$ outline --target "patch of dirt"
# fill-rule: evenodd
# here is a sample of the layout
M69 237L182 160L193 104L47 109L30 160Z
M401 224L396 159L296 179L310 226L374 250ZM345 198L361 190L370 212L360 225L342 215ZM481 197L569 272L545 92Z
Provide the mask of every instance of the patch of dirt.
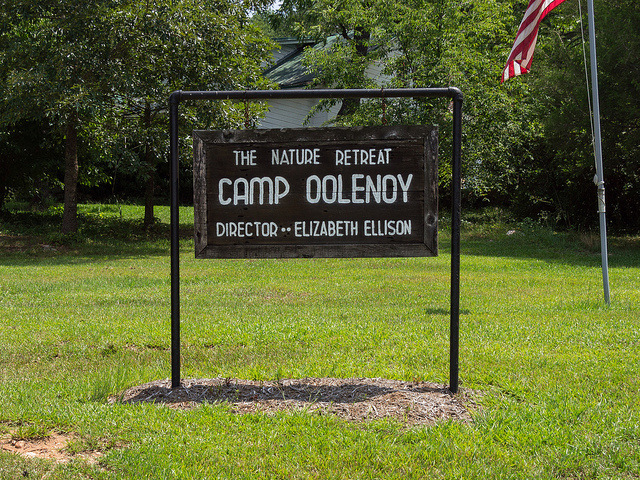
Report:
M80 458L90 463L96 463L102 453L97 451L84 452L73 455L66 451L67 444L73 437L68 434L57 433L55 432L44 438L24 439L14 439L11 431L9 437L0 437L0 449L12 453L20 455L27 458L34 458L47 459L59 463L66 463L76 458Z
M471 422L470 409L476 408L472 398L465 392L453 395L445 385L426 382L406 382L382 379L356 378L347 379L321 378L290 379L278 381L257 381L218 378L214 379L184 379L179 388L172 389L170 380L161 380L130 388L119 397L111 397L110 402L135 403L143 402L164 404L172 408L189 409L204 403L228 403L237 414L260 412L269 414L278 412L305 411L311 414L332 414L347 421L358 422L389 418L394 419L408 426L419 425L431 425L444 420Z

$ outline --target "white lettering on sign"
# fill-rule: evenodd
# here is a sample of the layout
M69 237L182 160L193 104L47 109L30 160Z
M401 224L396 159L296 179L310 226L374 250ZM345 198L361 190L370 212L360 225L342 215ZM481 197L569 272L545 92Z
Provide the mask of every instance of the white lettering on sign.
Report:
M221 205L228 205L232 203L235 205L247 205L262 204L277 205L288 194L290 189L288 181L283 177L277 176L273 179L266 177L255 177L250 179L242 178L238 178L233 181L228 178L220 178L218 185L218 200Z
M256 162L256 150L234 150L233 152L235 156L235 165L238 166L246 166L244 165L254 166L256 165L255 160Z
M358 235L358 221L338 221L304 221L294 222L294 235L297 237L333 237L356 236Z
M322 202L328 204L339 203L337 204L382 203L392 204L396 202L400 192L403 204L408 202L408 191L414 175L410 173L406 178L401 174L393 175L389 174L372 176L372 175L355 174L351 176L351 193L345 195L343 174L337 175L327 175L321 178L316 175L309 176L306 181L306 200L313 205Z
M318 148L312 149L301 148L297 149L272 149L272 165L299 165L312 164L319 165L320 149Z
M251 237L277 237L278 229L278 225L274 222L216 222L216 235L219 237L236 237L240 238Z
M280 227L276 222L260 222L256 221L246 222L216 222L216 237L240 238L277 237L280 231L284 233L293 232L294 236L299 238L314 237L329 237L333 238L346 237L357 237L360 231L359 222L351 220L309 220L293 222L293 227ZM368 237L395 236L412 235L412 220L363 220L363 236Z
M410 235L412 227L412 220L364 220L364 236L368 237L377 236L391 236Z
M335 151L335 165L342 165L347 166L356 165L370 165L389 164L389 154L392 149L390 148L378 149L373 148L368 150L362 149L344 149Z

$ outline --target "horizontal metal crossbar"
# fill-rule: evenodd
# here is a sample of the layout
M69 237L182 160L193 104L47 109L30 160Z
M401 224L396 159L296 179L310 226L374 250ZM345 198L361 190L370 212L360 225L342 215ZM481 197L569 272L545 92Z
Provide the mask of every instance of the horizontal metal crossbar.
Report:
M207 100L255 100L278 99L325 98L400 98L415 97L428 98L447 97L462 100L462 93L458 88L452 87L444 88L406 88L384 89L298 89L276 90L245 90L223 91L176 91L170 96L170 101Z

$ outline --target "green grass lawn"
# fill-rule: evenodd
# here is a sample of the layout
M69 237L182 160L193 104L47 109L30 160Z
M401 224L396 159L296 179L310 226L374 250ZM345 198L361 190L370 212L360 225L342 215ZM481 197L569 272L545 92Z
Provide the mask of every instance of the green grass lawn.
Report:
M104 479L315 478L640 479L640 239L610 238L611 307L604 306L598 244L589 237L550 231L540 227L463 214L461 292L460 387L477 402L472 423L442 422L435 426L409 427L391 420L352 424L333 416L298 413L236 415L228 404L206 404L187 411L159 405L110 403L108 399L129 387L170 376L170 278L167 207L157 207L158 224L146 232L141 226L142 208L128 205L82 205L80 234L67 238L55 233L61 212L4 214L0 227L0 434L23 440L62 432L71 436L71 462L61 463L0 452L0 478ZM312 377L375 377L448 383L450 256L445 218L440 240L440 257L419 259L195 260L189 232L194 214L187 208L180 210L184 233L181 248L182 372L184 378L225 377L264 380ZM81 453L101 451L96 462L87 462Z

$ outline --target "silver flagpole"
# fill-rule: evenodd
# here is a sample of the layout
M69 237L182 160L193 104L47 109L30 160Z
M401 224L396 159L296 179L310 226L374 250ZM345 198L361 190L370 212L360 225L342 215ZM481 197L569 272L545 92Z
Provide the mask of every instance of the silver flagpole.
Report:
M594 131L594 136L596 164L596 174L594 181L597 187L598 201L598 207L600 226L601 247L603 282L605 304L610 305L607 240L606 225L606 215L605 192L603 170L601 138L599 98L598 87L595 27L593 0L587 0L588 8L588 15L591 74L593 101Z

